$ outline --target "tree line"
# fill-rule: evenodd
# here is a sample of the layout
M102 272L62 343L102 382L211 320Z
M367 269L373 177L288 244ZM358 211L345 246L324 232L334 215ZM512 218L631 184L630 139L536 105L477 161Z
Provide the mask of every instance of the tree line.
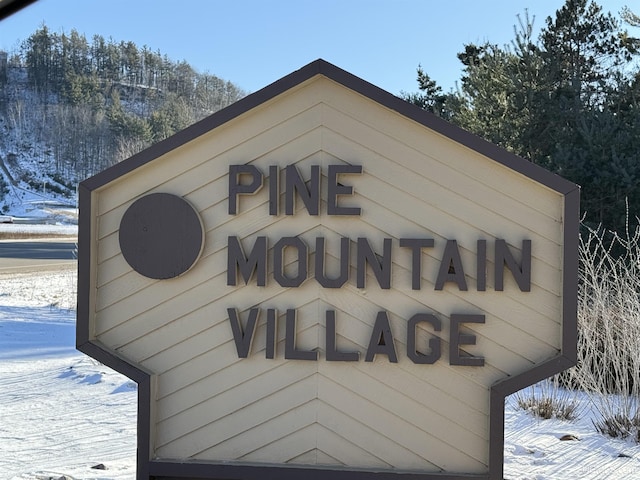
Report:
M581 186L581 205L585 224L592 227L599 226L622 233L638 224L640 212L640 70L638 62L640 40L632 36L625 27L640 27L640 17L625 7L618 18L603 10L594 0L567 0L553 15L548 17L538 34L534 34L534 20L526 14L518 17L510 45L500 46L489 42L465 45L458 57L463 66L463 72L456 89L445 93L420 65L417 70L418 93L402 93L405 99L574 182Z
M185 61L174 61L146 46L140 47L130 41L117 41L96 35L90 41L82 34L72 29L70 33L53 32L44 24L8 55L5 70L0 77L0 119L5 129L0 149L12 153L18 164L21 156L28 155L38 157L49 175L62 177L72 184L96 173L232 103L246 94L239 87L212 74L198 72Z

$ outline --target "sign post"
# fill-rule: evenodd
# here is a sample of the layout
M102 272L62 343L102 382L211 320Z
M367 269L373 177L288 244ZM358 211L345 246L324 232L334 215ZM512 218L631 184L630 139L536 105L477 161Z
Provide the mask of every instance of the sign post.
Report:
M171 137L80 184L78 348L139 383L138 478L281 479L502 479L505 396L574 365L576 354L577 253L579 187L458 128L320 59Z

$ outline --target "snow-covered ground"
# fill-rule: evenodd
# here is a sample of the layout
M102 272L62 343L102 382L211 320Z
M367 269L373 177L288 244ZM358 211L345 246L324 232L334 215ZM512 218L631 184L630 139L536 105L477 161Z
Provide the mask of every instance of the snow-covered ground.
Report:
M77 208L69 201L32 199L28 201L18 202L12 204L4 214L14 218L15 223L10 225L17 225L26 222L35 222L52 226L64 226L70 228L77 224L78 212Z
M505 451L504 478L512 480L629 480L640 479L640 449L638 445L630 441L609 438L597 433L592 423L593 416L587 395L577 394L574 399L579 403L579 417L573 421L549 420L542 420L517 408L516 395L508 397L505 414Z
M76 275L75 268L61 271L32 274L0 275L0 479L40 480L49 479L135 479L136 421L136 384L75 350L75 315ZM106 469L91 468L102 466Z
M35 224L14 224L0 224L0 240L2 238L1 234L5 233L10 236L13 234L26 234L33 235L36 239L39 235L56 236L77 236L78 227L75 225L62 224L58 225L48 225L43 229L43 225Z
M75 350L75 270L32 274L0 274L0 479L22 480L77 479L125 480L135 478L136 420L136 386L126 378ZM574 421L540 420L517 408L515 397L508 398L505 422L505 479L566 480L640 479L640 448L632 442L610 439L597 433L592 425L587 397L578 395L580 416ZM560 440L567 435L574 440Z

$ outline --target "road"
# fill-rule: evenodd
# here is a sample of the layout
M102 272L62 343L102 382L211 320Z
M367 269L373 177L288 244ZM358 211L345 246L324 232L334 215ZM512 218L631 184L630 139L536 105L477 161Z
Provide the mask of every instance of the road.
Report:
M75 267L76 261L76 242L65 240L54 241L4 241L0 242L0 273L8 273L27 272Z

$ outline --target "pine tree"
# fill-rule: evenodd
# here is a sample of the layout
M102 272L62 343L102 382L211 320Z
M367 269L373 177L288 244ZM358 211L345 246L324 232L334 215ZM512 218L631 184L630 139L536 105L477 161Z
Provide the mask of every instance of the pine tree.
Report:
M468 44L458 57L464 66L460 89L442 97L437 87L419 67L419 88L425 93L406 98L423 102L423 107L433 111L436 104L441 116L481 136L555 172L582 186L582 206L586 223L621 231L625 228L627 202L632 220L640 215L640 110L638 106L640 74L633 60L639 51L640 41L621 28L618 22L592 0L566 0L563 6L547 19L538 39L533 38L533 20L526 15L515 29L515 38L510 46L501 47L487 43L480 45ZM638 17L626 9L622 15L629 25L640 25Z

